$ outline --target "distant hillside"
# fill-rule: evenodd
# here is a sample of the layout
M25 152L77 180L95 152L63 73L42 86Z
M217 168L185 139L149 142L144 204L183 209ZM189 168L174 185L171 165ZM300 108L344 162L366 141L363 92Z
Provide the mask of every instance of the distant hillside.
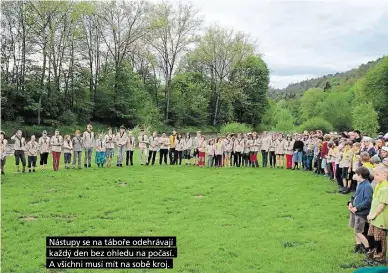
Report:
M306 80L301 82L290 84L285 88L279 89L270 88L268 92L270 97L276 101L283 99L287 99L300 98L307 89L312 88L320 88L324 89L337 87L338 89L344 88L344 90L355 82L355 81L364 76L368 69L375 65L382 58L376 59L378 60L368 62L367 64L363 64L356 68L349 71L333 74L331 74L316 78Z

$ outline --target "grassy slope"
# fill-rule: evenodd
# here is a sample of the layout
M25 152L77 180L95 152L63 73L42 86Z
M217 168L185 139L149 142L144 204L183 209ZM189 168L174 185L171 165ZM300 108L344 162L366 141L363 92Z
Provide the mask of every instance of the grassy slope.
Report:
M354 242L351 230L347 227L348 215L345 206L347 197L335 194L335 185L331 182L300 171L240 168L226 169L201 169L183 166L163 166L102 169L64 170L62 160L60 170L57 174L52 171L18 175L13 173L14 165L13 159L9 158L6 168L7 174L2 180L2 272L45 272L45 236L61 235L66 236L131 236L152 235L177 236L178 256L174 261L174 272L280 272L316 273L320 272L349 273L355 271L351 267L360 263L362 256L351 253ZM63 270L50 272L111 272L100 269L88 270ZM117 269L112 272L163 272L160 270L123 270ZM22 217L33 217L37 218L28 222ZM123 180L128 186L120 186Z

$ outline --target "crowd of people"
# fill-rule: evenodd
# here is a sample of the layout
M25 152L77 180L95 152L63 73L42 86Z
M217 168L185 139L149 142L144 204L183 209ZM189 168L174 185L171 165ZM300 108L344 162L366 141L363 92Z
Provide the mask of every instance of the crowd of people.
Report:
M388 208L384 208L388 203L388 135L381 134L376 138L364 136L357 130L342 133L332 132L323 135L322 131L305 132L301 134L263 133L240 133L212 138L207 138L198 131L193 138L190 133L180 134L174 130L169 137L164 131L160 136L156 131L149 136L142 129L136 138L131 131L122 126L116 134L109 127L106 134L95 134L90 123L83 134L77 129L74 136L66 135L62 137L58 129L51 137L44 130L38 140L33 134L27 142L20 129L11 138L14 142L14 151L16 172L20 173L20 163L24 172L35 172L39 154L41 170L47 170L48 155L52 153L53 171L59 171L61 154L63 153L65 169L82 167L82 153L84 153L84 168L92 168L92 153L95 151L95 163L98 168L111 167L116 154L116 167L133 166L134 151L138 152L140 165L149 166L155 165L158 156L159 164L182 165L213 168L247 167L256 168L282 168L309 171L337 182L340 194L354 193L347 205L350 212L350 225L354 230L356 238L355 252L362 252L368 255L368 261L375 263L384 262L386 257L386 238L388 226ZM4 173L8 147L4 132L0 132L1 175Z

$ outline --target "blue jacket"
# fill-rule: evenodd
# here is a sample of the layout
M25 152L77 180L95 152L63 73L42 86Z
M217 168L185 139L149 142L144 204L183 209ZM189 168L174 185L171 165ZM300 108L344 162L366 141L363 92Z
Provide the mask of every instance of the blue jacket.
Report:
M357 210L356 215L361 216L367 216L369 213L371 206L372 199L373 193L373 189L369 181L365 180L363 181L357 185L357 187L352 204Z

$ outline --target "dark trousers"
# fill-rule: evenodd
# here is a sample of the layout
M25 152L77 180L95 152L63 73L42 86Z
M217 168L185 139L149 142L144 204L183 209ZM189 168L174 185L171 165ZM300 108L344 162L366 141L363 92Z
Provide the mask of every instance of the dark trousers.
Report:
M312 171L312 165L313 155L304 155L304 166L305 170L309 170Z
M243 153L242 158L242 165L247 167L248 166L250 165L249 157L249 153Z
M147 163L148 162L147 164L150 164L150 162L153 166L155 162L156 152L158 151L149 151L148 159ZM151 161L151 157L152 159L152 164Z
M38 156L28 156L28 167L30 170L31 166L34 168L36 167L37 157Z
M339 168L339 164L337 164L336 167L336 175L335 175L337 182L340 187L343 187L342 172L342 168Z
M50 153L42 153L40 156L40 166L45 165L47 165L48 155Z
M329 162L328 164L327 162L327 167L329 172L328 173L328 174L330 178L330 179L334 179L335 174L334 173L333 166L331 162Z
M240 167L241 153L242 152L235 152L234 155L234 165L238 167Z
M270 166L274 168L276 167L276 158L275 151L271 151L270 150L269 155Z
M70 164L71 162L71 158L72 154L70 153L64 153L64 163L66 164Z
M222 167L222 155L216 155L215 158L216 162L214 163L216 163L215 166L218 167Z
M230 158L231 166L235 166L234 155L236 154L232 151L230 155Z
M126 166L130 165L129 164L129 162L132 167L133 163L133 155L134 151L127 150L126 153Z
M176 160L176 164L180 163L178 164L181 165L182 161L183 151L176 151L176 156L177 154Z
M176 164L176 160L177 156L175 148L170 148L169 153L169 157L170 163L171 165L175 165Z
M15 162L18 167L20 160L21 162L23 167L27 166L26 165L26 161L24 151L19 150L15 150L15 158L16 162Z
M160 149L160 155L159 162L161 166L162 164L162 163L164 157L164 162L167 166L167 159L168 149Z
M322 164L322 160L319 155L316 160L317 162L317 167L315 173L320 174L324 173L323 172L322 167L321 169Z
M265 150L261 150L262 156L262 166L265 167L267 166L268 160L268 152Z

